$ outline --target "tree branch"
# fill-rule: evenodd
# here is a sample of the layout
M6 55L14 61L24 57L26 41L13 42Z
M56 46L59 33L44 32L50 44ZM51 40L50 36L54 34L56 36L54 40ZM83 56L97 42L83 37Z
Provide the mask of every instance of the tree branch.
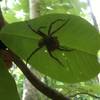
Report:
M27 67L25 63L24 65L24 62L19 58L21 57L19 57L14 53L10 50L1 50L2 54L4 53L4 55L7 51L10 57L11 55L13 62L14 60L15 65L16 64L26 77L31 83L33 86L34 86L40 91L47 96L53 100L71 100L69 98L62 95L62 94L55 90L49 87L38 79Z

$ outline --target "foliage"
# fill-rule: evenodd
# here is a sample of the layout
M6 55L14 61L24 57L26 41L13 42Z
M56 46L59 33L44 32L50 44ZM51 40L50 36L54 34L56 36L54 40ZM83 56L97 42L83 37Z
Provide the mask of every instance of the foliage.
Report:
M10 72L15 80L17 87L17 88L20 98L22 98L23 88L24 77L22 73L16 66L17 65L13 65L13 66L10 70Z
M87 8L87 3L85 2L80 2L80 0L52 0L54 1L50 0L46 1L42 0L40 2L40 12L42 15L52 13L65 13L69 14L70 12L70 14L81 15L82 17L87 15L83 13L85 12L82 11L83 8L83 10Z
M100 66L97 61L97 52L100 46L99 45L100 40L98 36L99 35L96 29L86 21L81 18L77 16L72 15L56 14L48 14L50 15L43 16L30 21L28 22L36 31L39 27L47 25L46 26L47 28L43 30L46 33L51 22L55 21L57 19L62 19L68 20L69 18L69 23L68 23L60 30L56 33L55 32L55 36L57 36L59 41L61 45L74 49L72 52L63 52L55 50L53 53L53 55L54 55L62 61L65 66L65 67L60 66L57 62L56 62L45 52L45 48L42 49L32 56L31 61L30 59L30 64L41 72L55 79L65 82L69 82L73 83L87 80L96 76L100 70L99 67ZM6 25L1 32L0 37L3 42L17 54L23 59L26 60L27 58L35 48L37 48L40 37L29 29L26 22L18 22L20 23L15 23ZM58 23L56 23L52 29L53 30L54 30L61 24L63 24L60 22ZM20 44L23 47L21 48L20 49ZM48 23L48 19L50 20ZM40 58L41 56L42 58L42 59ZM16 47L17 44L17 49Z
M28 9L29 5L28 7L29 2L26 0L6 0L8 1L3 0L3 2L1 3L3 11L3 14L7 22L12 23L10 22L15 22L27 19L28 18L29 18L28 12L29 13Z
M85 2L80 2L80 0L40 0L40 11L41 15L47 14L50 13L70 13L76 15L78 15L84 17L88 20L89 17L88 16L87 3ZM27 18L28 18L28 4L27 0L7 0L7 1L11 1L11 2L13 1L13 8L5 9L6 7L7 6L3 7L3 13L7 22L13 22L23 20ZM52 87L56 88L60 91L61 89L63 93L64 91L64 94L67 94L67 90L68 90L68 94L70 90L70 94L74 89L75 87L75 91L73 92L77 91L77 87L73 84L72 86L72 84L68 85L65 84L67 83L62 83L51 79L50 77L47 84L51 86ZM89 88L86 84L88 83L83 83L87 86L83 88L87 89L93 90L91 89L95 90L95 93L100 92L99 89L99 87L96 83L94 88L94 86L90 86L92 85L91 80L90 83ZM23 11L26 13L23 16L18 18L19 17L13 16L17 14L19 11ZM29 55L34 48L33 44L36 44L36 41L32 41L31 45L32 45L31 51L29 50L30 52ZM33 38L34 33L33 33L28 29L29 32L24 35L28 34L26 35L30 34L28 33L30 32ZM92 75L92 73L91 68L89 68L87 72L88 76L89 74L90 70ZM81 86L81 85L79 82L78 87L82 87ZM26 47L22 50L26 50L28 48ZM16 1L18 1L20 2L15 4ZM27 44L29 44L25 42L25 46ZM18 31L16 26L16 29L14 29ZM81 68L84 69L84 66ZM19 47L20 49L20 46L18 43ZM78 89L80 92L80 88ZM28 26L24 27L26 28ZM57 72L55 71L54 71L55 73ZM89 97L88 100L90 100ZM34 22L29 22L32 23ZM58 85L61 84L63 85ZM26 23L24 24L26 25ZM78 35L77 37L79 37ZM88 38L90 38L89 36ZM4 98L2 99L4 100ZM91 58L90 59L91 61Z
M10 74L9 72L8 74L8 71L5 66L5 65L1 59L0 57L0 99L3 100L20 100L17 92L16 85L14 80Z

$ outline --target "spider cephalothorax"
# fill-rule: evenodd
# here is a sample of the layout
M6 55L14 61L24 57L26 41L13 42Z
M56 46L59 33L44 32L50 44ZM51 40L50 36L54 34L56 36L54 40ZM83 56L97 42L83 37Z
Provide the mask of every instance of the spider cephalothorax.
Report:
M42 37L38 43L38 46L31 54L27 59L27 63L29 61L33 54L34 54L40 49L44 46L46 47L48 52L50 56L51 57L55 60L61 65L64 66L62 62L57 58L54 56L53 56L52 52L57 49L61 51L72 51L72 49L68 48L65 47L60 45L59 41L57 36L53 36L56 32L60 30L65 24L69 22L69 19L66 21L62 19L58 19L54 21L49 25L49 28L47 34L43 33L41 29L46 28L44 27L43 26L38 28L38 30L33 29L31 26L31 25L28 24L28 27L35 33ZM55 23L59 21L62 21L64 23L56 29L52 31L52 28Z
M51 37L53 36L48 37L47 35L47 37L40 40L38 44L40 48L41 47L46 46L49 51L53 51L57 49L58 47L59 49L59 42L56 36Z

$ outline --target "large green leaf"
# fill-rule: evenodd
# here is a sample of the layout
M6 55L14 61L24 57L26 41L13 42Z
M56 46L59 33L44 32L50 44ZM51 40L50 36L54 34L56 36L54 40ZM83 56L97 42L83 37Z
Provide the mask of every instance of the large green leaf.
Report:
M29 63L41 72L51 77L61 81L68 82L75 82L84 81L94 77L98 74L100 70L100 66L98 62L97 61L97 52L100 47L100 38L98 33L96 29L89 23L83 19L78 16L62 14L51 14L43 16L42 16L35 19L29 21L28 23L36 30L40 27L42 26L46 26L47 27L41 30L46 34L48 30L49 24L58 19L70 20L66 23L66 25L53 35L57 36L59 41L61 45L74 49L73 51L67 52L60 51L56 50L53 52L52 52L54 56L58 58L64 65L64 67L63 67L53 59L49 56L48 52L46 52L46 48L45 47L33 55ZM19 22L17 23L9 24L4 27L0 34L0 39L10 48L17 54L22 58L26 60L33 50L38 47L38 43L41 38L39 35L31 31L27 25L27 23L25 22ZM58 21L58 22L54 24L52 30L54 30L65 22L61 21Z
M4 64L0 58L0 100L20 100L19 97L16 86L15 82L11 75L10 75L8 71L4 65Z

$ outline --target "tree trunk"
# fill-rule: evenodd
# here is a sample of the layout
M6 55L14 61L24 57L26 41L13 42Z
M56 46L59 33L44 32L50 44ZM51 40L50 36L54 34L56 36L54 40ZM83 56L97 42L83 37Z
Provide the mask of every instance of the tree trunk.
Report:
M29 12L30 16L29 14L30 18L31 19L32 19L40 15L39 8L39 0L29 0Z

